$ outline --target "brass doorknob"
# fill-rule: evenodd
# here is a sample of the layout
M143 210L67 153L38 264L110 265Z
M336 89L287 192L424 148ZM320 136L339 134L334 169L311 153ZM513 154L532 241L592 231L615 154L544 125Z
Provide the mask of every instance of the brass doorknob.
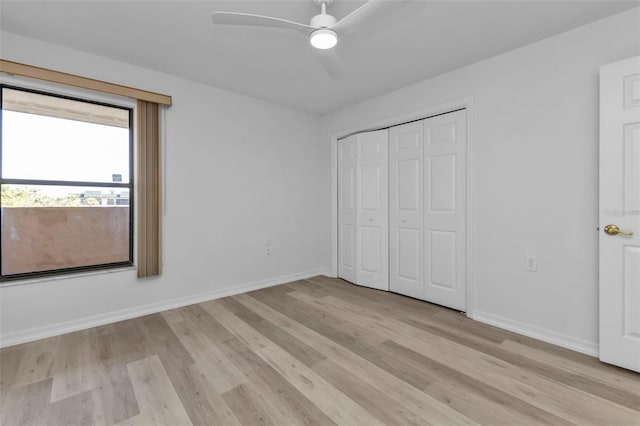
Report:
M627 236L631 236L635 234L634 233L630 231L624 231L620 230L618 226L613 224L609 224L611 225L606 225L604 228L604 232L609 235L615 235L619 234Z

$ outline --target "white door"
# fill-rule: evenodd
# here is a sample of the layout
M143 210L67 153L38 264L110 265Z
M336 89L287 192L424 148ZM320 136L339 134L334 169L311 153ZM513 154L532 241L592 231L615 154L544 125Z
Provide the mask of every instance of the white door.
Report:
M600 275L599 279L600 297L600 360L640 372L640 56L631 59L603 66L600 72L600 218L599 225Z
M338 276L348 281L356 283L356 181L356 135L338 141L338 148L338 256L339 260L338 265Z
M421 299L425 298L422 277L423 239L423 141L423 121L392 127L389 131L389 199L390 203L389 250L390 290L402 294Z
M357 135L356 184L357 214L356 221L357 227L356 250L356 283L368 287L389 291L388 258L388 129L378 131L361 133Z
M466 310L466 156L467 149L466 111L462 110L424 120L424 247L424 299L442 305L462 311Z

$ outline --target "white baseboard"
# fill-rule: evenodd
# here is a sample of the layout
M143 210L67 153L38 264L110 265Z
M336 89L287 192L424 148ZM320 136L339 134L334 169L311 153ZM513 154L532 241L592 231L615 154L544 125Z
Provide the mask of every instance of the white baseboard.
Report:
M0 336L0 347L6 347L68 333L129 319L203 302L282 284L319 275L329 275L324 268L308 271L234 286L213 291L124 309L52 324L42 327L38 327L19 331Z
M595 357L599 356L599 347L597 343L574 337L561 334L553 331L528 324L512 320L482 311L475 310L473 314L473 319L487 324L501 328L546 342Z

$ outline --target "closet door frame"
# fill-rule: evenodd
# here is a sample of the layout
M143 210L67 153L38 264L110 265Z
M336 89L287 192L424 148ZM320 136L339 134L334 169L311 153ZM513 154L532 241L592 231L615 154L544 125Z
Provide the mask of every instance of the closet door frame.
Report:
M461 109L466 109L467 129L467 143L466 152L467 156L466 173L467 192L466 197L466 260L465 264L467 288L466 295L467 304L466 317L474 318L474 293L473 272L472 268L473 262L472 238L473 234L473 180L474 176L473 169L473 123L474 109L472 96L459 100L420 110L407 114L392 116L382 120L362 123L356 127L342 130L331 134L332 182L332 219L331 230L332 246L330 275L334 277L338 276L338 205L337 201L338 193L338 140L350 135L366 131L380 129L455 111Z

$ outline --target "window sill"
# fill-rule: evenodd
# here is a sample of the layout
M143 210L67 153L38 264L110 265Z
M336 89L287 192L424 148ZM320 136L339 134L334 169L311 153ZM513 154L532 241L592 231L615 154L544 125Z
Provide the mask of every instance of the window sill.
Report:
M110 274L123 272L136 271L137 267L133 265L131 266L125 266L116 268L95 270L65 274L55 275L33 278L26 278L21 280L17 280L2 282L0 282L0 288L17 286L33 284L37 284L45 282L66 280L98 275Z

